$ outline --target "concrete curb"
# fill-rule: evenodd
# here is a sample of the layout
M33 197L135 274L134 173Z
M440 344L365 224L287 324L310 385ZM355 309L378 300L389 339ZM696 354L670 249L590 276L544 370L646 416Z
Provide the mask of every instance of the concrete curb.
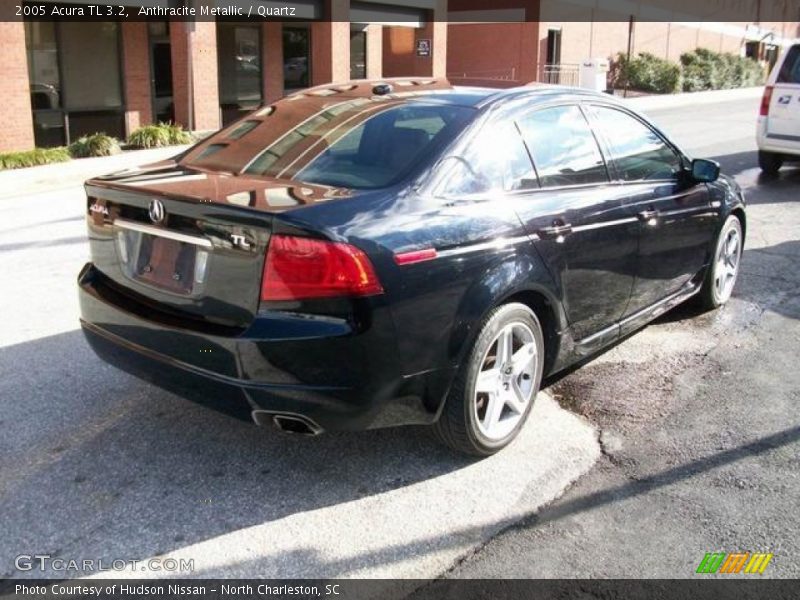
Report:
M623 99L626 103L630 104L633 108L645 111L656 109L675 108L705 104L723 103L729 101L760 98L763 92L763 86L728 90L719 90L663 95L646 96Z
M591 469L601 454L597 432L587 421L561 408L548 394L540 392L529 423L514 444L491 458L466 463L464 467L440 477L420 481L410 486L340 504L296 514L229 533L170 552L161 558L195 559L196 577L248 577L256 573L262 577L315 578L435 578L500 531L561 496L568 486ZM161 577L159 572L129 571L117 573L116 578ZM411 589L419 583L410 581Z
M49 191L80 185L89 178L127 168L159 161L177 155L189 146L171 146L173 147L130 151L112 156L77 159L67 162L13 170L0 171L0 199Z

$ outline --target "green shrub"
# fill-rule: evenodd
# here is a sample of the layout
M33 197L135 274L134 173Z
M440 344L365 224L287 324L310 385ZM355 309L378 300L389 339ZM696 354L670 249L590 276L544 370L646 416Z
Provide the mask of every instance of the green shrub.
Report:
M120 149L118 141L112 137L101 133L97 133L89 136L84 136L72 143L69 147L69 152L73 158L108 156L119 153Z
M764 72L761 66L754 60L727 53L719 53L703 48L698 48L692 52L681 54L680 61L682 66L683 78L682 89L686 92L756 86L763 84L764 78Z
M638 56L629 60L625 54L620 53L612 71L615 87L627 87L636 90L654 93L675 93L679 88L681 72L679 65L645 52L641 52Z
M131 134L128 139L128 145L139 148L153 148L192 143L192 136L179 125L171 123L158 123L160 124L144 126L138 129Z
M193 138L191 134L184 130L182 126L174 123L165 123L161 125L167 129L170 143L174 145L179 145L188 144L193 142Z
M133 132L129 137L127 141L130 146L141 148L153 148L166 146L170 145L168 132L162 127L158 125L150 125L141 127Z
M4 153L0 153L0 170L23 168L69 161L71 158L69 151L66 147L58 147L54 148L37 148L33 150L17 152Z

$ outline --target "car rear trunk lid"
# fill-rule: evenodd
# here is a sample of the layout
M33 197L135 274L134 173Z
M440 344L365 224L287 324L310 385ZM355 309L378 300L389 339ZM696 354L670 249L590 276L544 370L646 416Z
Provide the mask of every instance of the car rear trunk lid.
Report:
M253 319L258 309L261 278L274 215L279 212L309 203L322 196L336 196L336 190L286 181L234 176L184 169L171 161L87 181L87 219L92 260L105 285L113 289L109 297L130 301L139 311L172 323L190 322L195 326L207 325L244 329Z

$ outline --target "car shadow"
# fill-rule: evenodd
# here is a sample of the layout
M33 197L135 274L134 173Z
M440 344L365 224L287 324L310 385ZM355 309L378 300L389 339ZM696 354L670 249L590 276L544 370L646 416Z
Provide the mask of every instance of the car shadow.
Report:
M424 427L408 427L348 434L331 433L313 438L292 436L227 417L150 386L97 360L78 330L4 348L0 370L1 426L4 432L0 446L0 496L3 500L5 529L0 546L7 577L33 575L14 571L12 558L23 549L65 557L145 557L158 555L231 532L296 514L383 493L458 470L473 463L441 447Z

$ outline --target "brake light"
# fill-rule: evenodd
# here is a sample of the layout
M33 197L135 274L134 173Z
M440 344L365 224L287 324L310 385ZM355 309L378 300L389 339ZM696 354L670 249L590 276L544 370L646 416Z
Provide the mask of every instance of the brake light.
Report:
M773 86L766 86L763 93L761 103L759 115L762 116L768 116L773 90Z
M366 254L350 244L285 235L273 235L270 241L265 262L261 291L261 301L279 301L340 296L368 296L382 293L383 289Z

